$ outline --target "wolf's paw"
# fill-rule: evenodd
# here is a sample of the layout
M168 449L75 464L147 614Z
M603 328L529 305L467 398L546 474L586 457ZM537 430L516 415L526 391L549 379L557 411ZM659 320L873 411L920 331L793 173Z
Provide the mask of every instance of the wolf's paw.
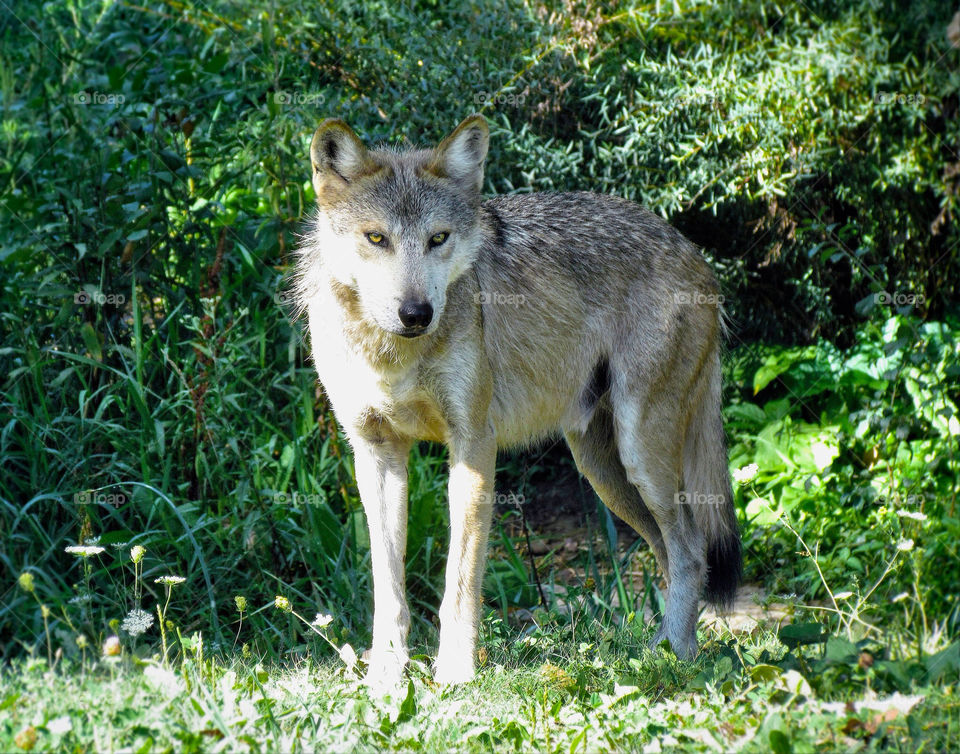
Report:
M692 662L696 659L699 649L696 639L688 637L684 639L671 640L671 647L676 655L679 659Z
M651 650L656 650L667 638L665 629L661 626L657 631L652 639L648 642L648 648Z
M651 650L655 650L665 641L669 641L669 646L678 659L690 661L694 660L698 653L698 647L695 636L681 637L673 636L672 638L662 626L656 633L648 645Z
M459 656L439 655L434 666L434 679L437 683L442 685L466 683L473 679L475 675L475 668L472 653L467 653Z
M376 653L370 653L368 661L368 668L363 681L373 695L380 697L397 692L402 686L404 678L404 670L407 658L393 653L380 654Z

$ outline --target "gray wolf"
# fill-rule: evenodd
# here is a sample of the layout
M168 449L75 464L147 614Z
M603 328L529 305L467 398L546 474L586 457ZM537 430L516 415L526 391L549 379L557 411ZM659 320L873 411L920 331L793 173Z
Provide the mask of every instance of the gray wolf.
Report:
M604 503L649 542L667 584L664 617L653 643L666 639L681 659L695 656L699 596L721 604L732 599L741 575L741 547L732 498L720 410L722 318L717 281L696 248L671 226L631 201L587 193L534 194L480 198L489 134L485 119L474 114L432 150L368 149L343 120L325 120L315 132L310 151L317 206L298 252L293 286L297 305L307 317L317 373L353 449L357 482L369 526L374 594L374 620L367 681L376 688L396 685L407 661L409 617L404 580L407 502L407 458L414 440L445 442L449 450L450 544L440 616L440 644L434 668L437 682L458 683L473 678L497 448L525 444L562 432L580 469Z

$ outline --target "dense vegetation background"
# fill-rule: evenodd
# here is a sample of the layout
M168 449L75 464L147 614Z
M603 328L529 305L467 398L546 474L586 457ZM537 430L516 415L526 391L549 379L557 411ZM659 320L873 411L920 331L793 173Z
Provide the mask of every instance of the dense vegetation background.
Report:
M701 245L721 279L731 320L725 412L733 469L758 466L739 475L737 502L747 548L747 578L795 609L796 625L750 656L719 635L704 665L650 684L643 692L666 697L711 684L769 681L761 667L804 673L810 698L845 699L861 693L935 687L948 696L960 668L960 579L957 452L960 127L960 31L950 2L552 2L123 2L0 2L0 373L4 382L0 410L0 655L10 669L30 657L84 667L109 634L118 634L131 658L162 651L196 660L195 631L220 652L243 645L245 658L336 657L327 644L273 604L280 594L302 611L331 613L330 640L366 646L370 613L367 542L349 455L310 367L301 328L288 318L283 281L311 195L306 155L312 130L323 117L341 116L370 142L423 145L435 142L471 111L484 112L493 128L485 191L493 193L580 189L619 194L647 204ZM498 487L525 505L505 508L493 537L484 646L495 663L578 662L574 639L615 628L620 659L641 653L621 632L634 619L617 605L659 603L649 558L582 489L590 533L563 559L530 544L545 533L529 525L560 482L579 491L560 448L504 458ZM409 577L417 647L432 647L446 540L443 451L423 444L412 461ZM883 735L875 725L815 729L868 744L957 740L956 706L941 702ZM576 636L550 588L570 561L584 619ZM172 590L170 636L119 628L140 604L153 615ZM502 723L476 745L542 745L536 725ZM766 746L790 745L789 724L746 716L734 732L756 731ZM16 711L26 684L0 701L0 741L9 743L28 718ZM624 681L612 672L575 677L571 705ZM154 583L168 573L187 578L177 586ZM516 617L534 614L540 635ZM129 549L138 544L147 551L135 565ZM812 644L822 666L801 655ZM643 671L663 679L662 663Z

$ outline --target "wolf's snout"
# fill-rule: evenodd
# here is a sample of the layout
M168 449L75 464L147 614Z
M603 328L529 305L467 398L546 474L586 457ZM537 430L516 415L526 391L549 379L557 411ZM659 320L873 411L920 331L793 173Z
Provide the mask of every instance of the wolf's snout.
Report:
M401 322L405 327L410 328L422 329L427 327L433 319L433 308L429 302L418 302L408 301L402 303L398 311L398 315Z

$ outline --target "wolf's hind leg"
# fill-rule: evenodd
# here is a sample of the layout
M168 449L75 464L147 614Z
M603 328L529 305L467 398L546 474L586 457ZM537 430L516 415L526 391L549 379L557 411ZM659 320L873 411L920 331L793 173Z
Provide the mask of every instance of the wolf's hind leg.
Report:
M696 524L689 505L685 505L679 495L682 475L681 433L678 429L676 417L667 406L657 407L628 395L614 398L615 414L614 426L620 457L628 479L636 488L659 527L670 568L670 577L663 623L654 640L654 646L667 637L675 654L682 659L691 659L697 654L696 627L700 594L703 588L707 571L706 558L706 535Z
M596 493L607 507L642 536L652 550L668 584L670 583L669 563L660 528L645 504L636 486L631 483L620 459L614 438L612 415L608 399L600 400L585 431L567 430L564 435L579 470L588 480Z

